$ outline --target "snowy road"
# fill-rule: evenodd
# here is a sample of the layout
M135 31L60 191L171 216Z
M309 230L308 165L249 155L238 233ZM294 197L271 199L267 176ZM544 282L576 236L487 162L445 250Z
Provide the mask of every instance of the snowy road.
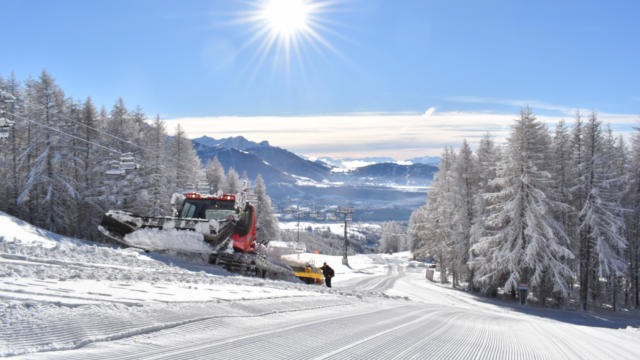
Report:
M445 288L424 280L424 268L411 266L407 255L361 255L350 258L351 267L341 266L339 257L306 254L318 263L326 261L336 270L335 289L284 282L232 276L215 267L190 265L134 251L89 246L60 238L0 216L0 228L25 242L9 241L6 235L0 240L0 356L23 359L390 359L637 359L640 352L640 336L638 314L597 314L523 307L476 297L470 294Z

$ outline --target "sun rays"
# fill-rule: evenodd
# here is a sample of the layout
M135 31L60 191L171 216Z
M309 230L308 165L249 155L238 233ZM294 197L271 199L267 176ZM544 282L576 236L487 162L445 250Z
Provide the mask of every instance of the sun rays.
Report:
M250 37L243 48L251 48L255 50L250 63L260 69L267 58L271 58L274 66L284 66L289 70L293 57L303 67L303 58L310 47L313 52L319 53L324 57L326 49L339 55L338 51L333 47L323 34L335 32L330 27L331 22L326 18L326 14L334 9L338 1L290 0L254 0L249 2L251 9L239 16L240 23L250 24Z

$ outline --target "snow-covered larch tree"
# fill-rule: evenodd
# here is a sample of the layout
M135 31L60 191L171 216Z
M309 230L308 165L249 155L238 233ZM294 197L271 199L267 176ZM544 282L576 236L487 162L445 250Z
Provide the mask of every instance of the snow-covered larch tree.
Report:
M568 247L569 240L565 233L561 223L557 221L553 215L553 209L561 205L550 196L551 176L548 170L548 157L550 145L550 137L547 130L527 108L521 111L520 117L512 128L504 158L496 178L491 183L499 187L499 191L485 195L489 203L489 213L485 220L486 225L493 230L493 234L483 237L473 248L484 255L484 264L478 268L474 278L486 287L488 283L495 281L501 282L505 290L514 293L520 283L529 283L534 292L541 293L541 287L545 281L552 281L552 291L564 296L568 294L567 279L574 275L565 260L574 257Z
M154 216L169 215L171 193L169 192L171 175L167 169L168 156L167 143L166 139L167 135L164 122L157 115L153 123L145 132L146 134L144 144L146 150L144 154L144 166L141 167L140 174L143 178L143 190L146 195L145 203L143 213Z
M469 260L468 266L469 270L469 277L472 283L470 285L474 291L478 291L479 287L474 282L475 269L482 264L483 254L478 253L473 249L475 244L484 236L489 235L488 230L484 220L488 214L487 210L488 204L483 194L493 192L495 189L490 185L490 181L496 177L497 166L498 162L499 150L495 145L489 134L485 134L480 141L477 151L477 183L476 192L474 195L474 213L473 222L470 231L470 237Z
M407 242L406 239L406 232L400 224L394 221L383 223L382 230L382 235L380 241L380 250L383 252L396 252L406 250L405 246Z
M214 194L225 189L226 189L226 178L223 166L221 164L216 156L213 160L208 160L206 167L206 177L209 184L211 193Z
M426 205L423 205L411 213L408 228L408 235L410 243L410 249L413 255L417 257L423 258L427 256L424 247L422 244L428 236L428 214Z
M640 128L635 128L635 133L633 134L631 148L629 173L627 186L624 198L624 204L628 210L626 214L626 231L628 242L628 252L629 264L628 277L630 282L628 291L631 298L627 302L632 302L632 306L636 309L640 309Z
M191 141L187 138L185 133L181 126L177 125L175 134L172 139L169 146L171 167L174 173L173 186L173 192L181 192L186 190L188 184L195 184L198 178L197 174L201 167L200 161L194 149Z
M227 173L227 175L225 193L232 194L236 194L240 192L242 190L238 174L233 167L230 167Z
M623 256L623 252L626 248L627 242L624 236L624 222L620 188L621 179L611 168L610 162L612 154L607 152L597 115L593 113L584 128L584 172L580 179L581 188L584 193L584 204L579 213L580 253L580 296L583 309L588 309L589 293L594 301L598 299L600 278L612 275L618 276L624 274L626 267Z
M31 163L25 164L29 169L28 179L18 199L19 203L30 202L29 208L34 209L36 223L51 231L65 233L72 222L71 200L77 196L77 190L70 173L73 163L71 145L67 138L62 137L57 129L63 127L66 119L64 94L47 72L43 71L38 80L28 81L25 103L28 120L35 125L30 141L21 157L31 159Z
M256 222L257 230L257 236L258 242L266 245L270 240L278 240L280 237L280 229L276 218L273 211L270 197L266 194L266 187L261 175L258 175L255 181L256 208L257 214Z
M424 213L420 216L424 221L420 223L420 231L413 233L420 236L417 240L421 244L417 247L419 252L435 258L440 264L441 274L440 278L442 283L448 282L447 270L451 268L451 260L455 242L453 234L455 211L455 203L453 194L454 190L454 182L453 169L455 162L455 154L452 149L447 147L442 155L438 171L435 175L433 184L427 195L427 202L425 206ZM454 274L456 269L452 269Z
M453 235L455 239L455 245L452 253L453 257L452 267L456 267L456 272L461 278L465 277L469 285L473 280L472 271L468 266L471 243L471 229L474 217L474 197L478 190L478 173L476 159L471 150L466 140L464 139L455 162L453 170L454 189L453 193L455 204L455 226ZM454 286L457 286L458 279L454 278Z

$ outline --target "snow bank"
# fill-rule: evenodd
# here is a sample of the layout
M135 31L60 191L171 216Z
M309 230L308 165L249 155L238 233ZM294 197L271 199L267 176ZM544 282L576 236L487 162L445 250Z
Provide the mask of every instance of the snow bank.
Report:
M181 231L173 229L168 230L150 229L140 229L128 234L124 237L124 241L134 247L140 247L152 251L169 250L202 253L208 253L214 250L204 241L204 237L202 233L191 231Z
M40 245L46 247L53 247L62 243L77 244L78 240L53 233L36 227L24 221L20 220L0 211L0 241L9 242L13 242L18 241L26 245Z
M351 304L355 306L365 300L356 296L343 296L338 292L323 287L231 275L218 266L186 263L173 256L147 253L137 249L122 249L97 245L47 232L0 212L0 325L0 357L55 350L73 349L97 342L132 336L211 318L250 317L262 314L312 311L320 306L335 307ZM151 240L155 246L201 251L206 244L202 240L202 234L182 232L164 232L164 238L147 229L126 240L147 244Z

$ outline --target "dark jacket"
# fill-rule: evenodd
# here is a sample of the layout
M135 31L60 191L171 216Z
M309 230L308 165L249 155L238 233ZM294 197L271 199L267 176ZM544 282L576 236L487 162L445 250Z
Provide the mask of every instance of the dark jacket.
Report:
M328 265L323 265L321 268L324 276L325 278L329 278L334 277L335 274L333 269Z

